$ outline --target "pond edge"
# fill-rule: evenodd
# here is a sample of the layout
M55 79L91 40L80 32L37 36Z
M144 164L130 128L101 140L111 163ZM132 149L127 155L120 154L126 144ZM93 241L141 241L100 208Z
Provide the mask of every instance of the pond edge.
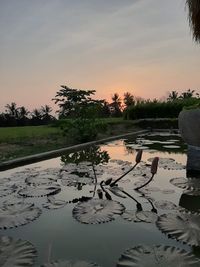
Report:
M11 160L0 163L0 171L3 171L17 167L23 166L24 165L38 162L42 160L54 158L54 157L59 156L66 152L73 152L79 150L80 150L89 146L96 145L115 140L126 137L133 136L137 136L135 135L146 133L150 131L148 130L139 130L141 131L132 132L115 136L109 137L102 139L84 143L79 144L59 149L32 155Z

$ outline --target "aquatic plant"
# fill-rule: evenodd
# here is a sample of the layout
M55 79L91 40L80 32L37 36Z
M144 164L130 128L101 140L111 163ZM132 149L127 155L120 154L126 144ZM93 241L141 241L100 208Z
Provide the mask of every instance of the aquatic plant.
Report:
M0 266L3 267L14 267L33 266L34 260L37 254L36 250L32 244L30 242L19 239L14 239L11 237L6 236L2 236L1 238L0 236Z
M175 267L179 266L184 267L198 267L200 263L199 259L195 258L195 256L190 253L186 252L185 250L174 247L160 245L148 246L143 245L139 245L139 246L134 247L127 250L123 253L117 263L117 267L154 267L158 266L169 267Z

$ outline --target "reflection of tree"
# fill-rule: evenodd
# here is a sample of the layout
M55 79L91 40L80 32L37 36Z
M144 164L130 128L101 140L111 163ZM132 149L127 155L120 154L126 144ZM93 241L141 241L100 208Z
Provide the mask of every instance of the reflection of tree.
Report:
M106 151L101 151L99 146L93 146L83 150L71 153L66 154L61 156L61 161L65 164L70 163L74 163L78 165L79 163L84 162L90 162L92 166L93 165L97 165L108 162L110 158L108 152Z
M61 156L61 161L65 164L70 163L74 163L78 165L79 163L83 162L87 162L91 163L94 175L95 180L95 184L93 196L94 197L95 195L97 183L97 177L95 167L96 166L100 164L106 163L108 162L110 158L108 152L106 151L101 151L99 146L92 146L83 150L72 153L64 154L66 155Z

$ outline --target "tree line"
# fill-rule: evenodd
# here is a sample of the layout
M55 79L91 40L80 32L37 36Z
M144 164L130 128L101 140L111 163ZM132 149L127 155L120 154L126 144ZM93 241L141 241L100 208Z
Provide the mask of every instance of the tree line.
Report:
M176 90L172 90L168 95L164 101L159 100L155 98L152 100L134 96L131 92L125 92L121 98L118 93L114 93L111 98L111 103L103 99L94 99L96 91L94 90L88 90L69 88L68 86L62 85L60 90L57 91L55 96L52 100L57 104L59 109L57 110L58 118L57 120L51 113L52 109L49 105L45 105L38 109L33 109L32 113L25 106L18 107L16 103L14 102L5 106L5 111L0 114L0 127L11 126L41 125L45 124L49 124L58 120L67 119L72 119L117 117L123 117L126 119L132 119L166 117L177 117L179 113L183 108L185 106L199 105L200 97L198 93L194 90L189 89L179 94Z
M6 105L5 107L5 111L1 113L0 114L0 127L20 126L37 125L41 125L48 124L56 120L56 119L52 114L51 116L52 109L49 105L45 105L38 109L36 107L31 113L25 106L17 107L17 103L13 102L11 103Z

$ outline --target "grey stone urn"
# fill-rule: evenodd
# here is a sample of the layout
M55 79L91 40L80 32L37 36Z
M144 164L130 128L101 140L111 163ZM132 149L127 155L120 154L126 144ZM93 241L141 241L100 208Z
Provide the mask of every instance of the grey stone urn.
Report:
M199 172L200 174L200 108L196 108L192 109L186 110L181 111L178 118L179 130L181 135L183 139L187 144L188 145L187 158L187 168L186 166L187 171L193 171L198 173Z

